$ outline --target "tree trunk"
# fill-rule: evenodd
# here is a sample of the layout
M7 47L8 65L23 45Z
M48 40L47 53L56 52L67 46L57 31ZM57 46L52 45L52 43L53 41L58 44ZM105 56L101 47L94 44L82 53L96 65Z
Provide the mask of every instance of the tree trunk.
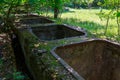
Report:
M118 35L120 35L120 26L119 21L119 17L117 15L117 19L116 22L117 20L118 30ZM117 14L119 12L117 7Z
M109 16L108 14L107 21L105 29L104 36L107 32L107 30L109 22Z
M57 19L58 17L59 11L58 7L55 7L54 10L54 18Z
M76 3L74 1L73 4L74 8L76 8Z
M111 10L108 15L107 20L106 26L105 29L104 36L107 32L107 29L109 24L110 14L114 11L112 10Z
M91 9L92 3L88 3L88 9Z
M58 17L59 12L60 2L59 0L54 0L54 4L55 2L54 7L54 18L57 19Z

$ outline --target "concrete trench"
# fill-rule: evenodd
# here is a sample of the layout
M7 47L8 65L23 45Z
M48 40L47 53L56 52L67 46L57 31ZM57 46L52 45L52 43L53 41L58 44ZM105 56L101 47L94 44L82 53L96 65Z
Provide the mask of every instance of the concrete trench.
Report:
M120 45L109 41L103 40L90 40L92 41L87 41L79 42L74 44L70 44L62 46L55 47L53 50L51 50L52 55L69 71L71 71L68 69L72 69L73 71L74 72L70 72L76 79L77 80L119 80L120 78ZM71 27L65 27L66 25L59 25L55 24L51 25L43 25L46 23L42 22L43 26L37 26L31 27L32 31L32 34L38 38L39 40L44 41L60 40L61 39L72 37L72 38L82 36L86 36L86 33L82 32L83 33L79 32L81 29L80 30L74 29ZM21 23L26 24L32 23L29 25L40 23L39 19L41 18L36 18L37 20L37 22L35 22L35 18L33 19L27 19ZM64 32L64 30L67 30L67 33ZM42 79L45 80L49 80L47 79ZM35 79L37 80L39 77ZM64 26L62 27L60 26ZM61 34L62 32L62 36ZM75 36L74 34L75 32ZM37 72L36 74L38 74ZM41 80L40 78L39 80ZM52 31L54 32L51 32ZM58 36L60 37L57 37ZM67 68L68 67L70 68Z
M95 40L79 42L80 43L71 44L57 47L50 52L67 68L67 66L66 64L70 65L75 71L71 72L73 74L75 74L76 71L78 74L74 76L81 76L86 80L119 80L120 78L120 45L118 43L114 43L106 40L96 40L95 38ZM78 78L78 80L82 80L83 79ZM62 61L63 59L63 63Z

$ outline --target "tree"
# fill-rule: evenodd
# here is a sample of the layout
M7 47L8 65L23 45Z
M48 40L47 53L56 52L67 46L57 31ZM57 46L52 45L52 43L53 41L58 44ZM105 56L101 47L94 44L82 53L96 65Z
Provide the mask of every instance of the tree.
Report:
M13 22L15 17L15 14L17 14L13 12L17 12L18 9L16 8L20 7L22 6L20 5L24 6L22 8L25 8L24 11L27 10L27 13L30 13L28 12L32 10L37 12L40 8L39 4L41 3L41 5L44 1L45 3L45 0L0 0L0 17L2 17L2 20L4 24L3 26L3 30L8 32L12 32L10 31L14 30ZM18 8L20 9L22 9L20 8Z
M75 8L83 7L84 5L84 9L86 7L91 8L92 4L94 0L70 0L71 2L74 6L74 8Z
M49 1L49 5L54 11L54 18L58 18L58 16L60 12L60 10L62 10L64 6L65 3L70 1L68 0L49 0L48 3Z
M91 8L92 4L94 0L84 0L85 4L86 2L88 6L88 8Z
M54 0L54 18L58 18L59 10L61 6L62 3L61 0Z
M72 0L72 2L74 6L74 8L78 8L79 6L82 2L82 0Z
M103 7L104 7L110 10L108 14L107 12L107 14L102 11L101 11L100 15L105 18L107 19L106 25L105 34L107 33L107 30L109 23L110 18L115 18L117 23L118 29L118 35L120 35L120 0L104 0L104 2L102 6Z
M12 13L15 9L17 6L21 4L22 0L0 0L0 16L1 16L4 23L4 25L3 29L6 31L7 30L8 31L12 29L13 29L13 23L12 25L13 22L11 21L14 21L14 16L16 15L12 14Z
M93 7L99 7L101 6L99 5L104 3L104 0L94 0L92 4Z

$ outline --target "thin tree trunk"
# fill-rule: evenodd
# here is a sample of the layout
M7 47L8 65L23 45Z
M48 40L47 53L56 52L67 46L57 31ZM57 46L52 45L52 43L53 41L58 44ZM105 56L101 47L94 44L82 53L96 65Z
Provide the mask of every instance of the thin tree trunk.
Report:
M76 3L74 1L73 4L74 8L76 8Z
M120 37L120 27L119 20L119 16L117 14L117 19L115 20L117 20L118 30L118 34ZM116 9L117 13L118 14L120 6L119 8L119 5L120 1L118 0L118 3Z
M13 8L12 5L11 5L7 12L6 19L9 19L12 8Z
M54 10L54 18L57 19L58 17L59 11L58 7L55 7Z
M107 32L107 30L109 22L109 16L108 16L106 25L104 34L108 33Z
M119 21L119 17L117 15L116 22L117 20L118 30L118 35L120 35L120 26ZM118 12L118 7L117 9L117 14Z
M114 11L112 10L111 10L108 15L107 20L107 21L104 34L108 33L107 32L107 30L109 23L110 16L109 15Z
M117 20L118 30L118 35L120 35L120 29L119 18L117 16Z
M12 5L11 5L8 10L5 18L5 22L4 27L6 27L6 29L10 29L10 30L14 27L10 26L12 25L12 21L10 17L11 11L13 7Z
M57 19L58 17L59 11L59 7L60 5L59 0L54 0L54 4L55 2L54 7L54 18Z

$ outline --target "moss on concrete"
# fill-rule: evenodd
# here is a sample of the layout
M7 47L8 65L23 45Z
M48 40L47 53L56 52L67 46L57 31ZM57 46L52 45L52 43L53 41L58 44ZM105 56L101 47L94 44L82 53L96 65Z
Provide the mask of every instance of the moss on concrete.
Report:
M34 35L28 30L26 29L17 29L17 33L20 41L20 43L22 47L22 49L24 53L25 59L27 61L25 61L29 69L35 80L62 80L60 79L67 80L76 80L71 74L71 73L67 71L64 67L64 66L61 65L56 58L54 58L50 52L51 49L57 46L66 44L71 43L78 42L82 40L84 40L84 38L77 37L75 38L64 39L49 41L41 41ZM42 54L34 51L36 50L45 50L47 51L45 54L44 52L42 56L39 56Z

